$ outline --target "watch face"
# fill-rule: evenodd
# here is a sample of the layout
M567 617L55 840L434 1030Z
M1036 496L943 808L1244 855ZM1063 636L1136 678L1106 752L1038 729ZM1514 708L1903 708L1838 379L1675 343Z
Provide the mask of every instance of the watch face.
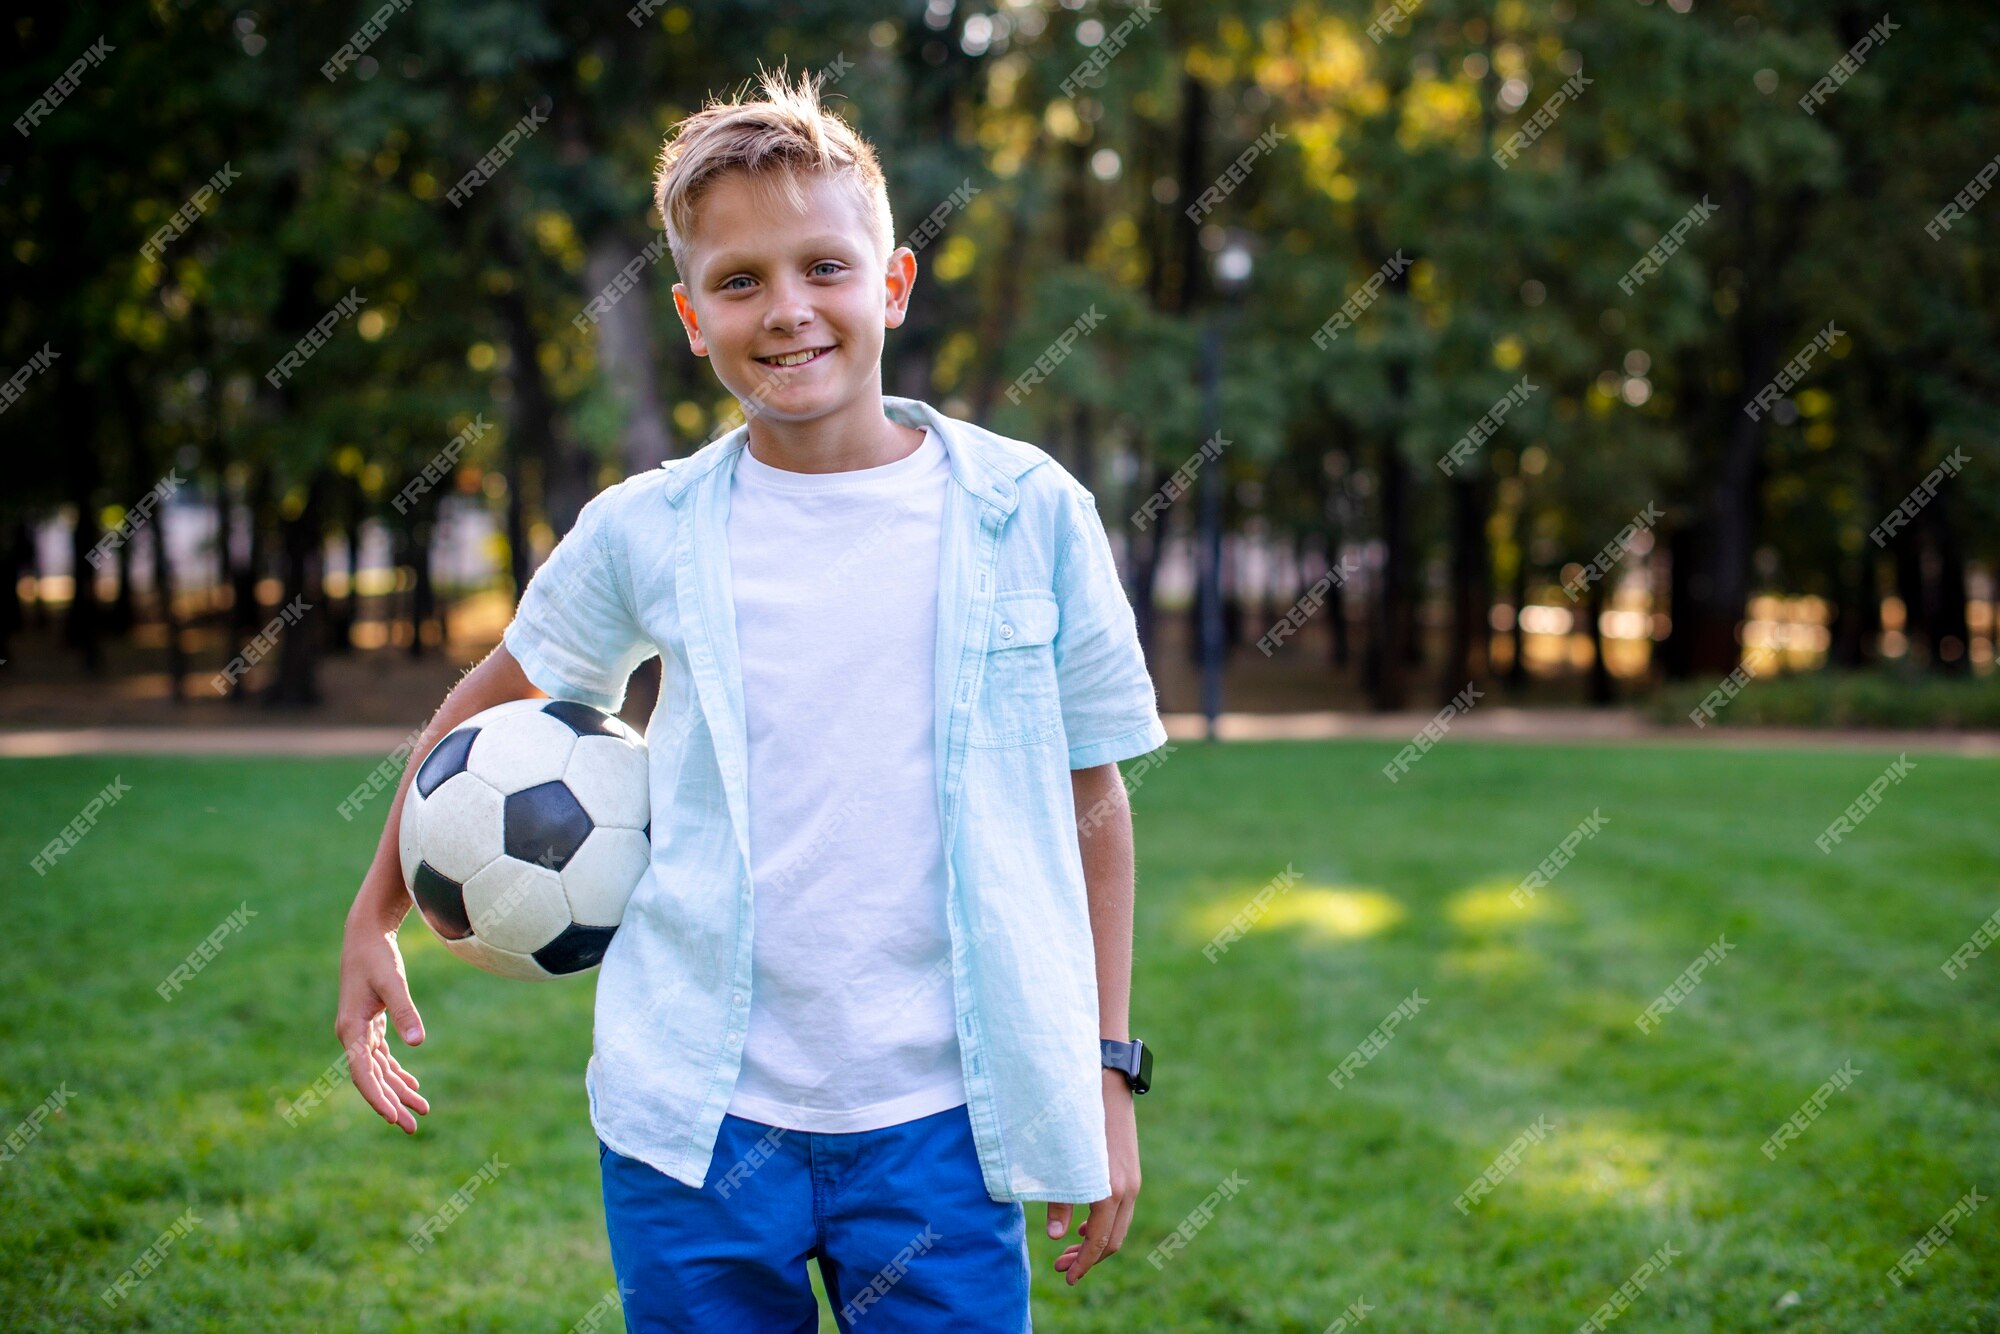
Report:
M1135 1038L1128 1042L1121 1042L1109 1039L1101 1039L1105 1068L1116 1070L1123 1074L1135 1093L1144 1093L1149 1086L1152 1061L1152 1053L1142 1040Z

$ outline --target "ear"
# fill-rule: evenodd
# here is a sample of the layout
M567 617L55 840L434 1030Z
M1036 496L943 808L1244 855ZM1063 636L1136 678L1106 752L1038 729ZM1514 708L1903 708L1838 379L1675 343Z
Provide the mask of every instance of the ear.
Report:
M906 246L898 246L888 257L885 273L886 297L884 319L886 328L897 328L905 321L909 301L913 290L917 269L914 251Z
M676 282L671 289L677 312L687 334L691 350L696 356L705 357L709 354L704 337L699 326L699 318L688 294L685 284Z

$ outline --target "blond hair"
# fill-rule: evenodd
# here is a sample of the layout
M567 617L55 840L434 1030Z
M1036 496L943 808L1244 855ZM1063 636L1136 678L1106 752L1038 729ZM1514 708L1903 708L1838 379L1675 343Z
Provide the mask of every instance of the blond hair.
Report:
M839 116L820 103L821 76L802 74L793 86L781 65L777 71L759 70L760 100L714 98L677 124L660 153L654 192L676 268L683 281L690 280L689 255L697 205L708 188L723 174L736 169L775 180L795 208L807 206L797 176L809 173L823 174L848 188L870 222L885 256L896 246L885 178L873 147Z

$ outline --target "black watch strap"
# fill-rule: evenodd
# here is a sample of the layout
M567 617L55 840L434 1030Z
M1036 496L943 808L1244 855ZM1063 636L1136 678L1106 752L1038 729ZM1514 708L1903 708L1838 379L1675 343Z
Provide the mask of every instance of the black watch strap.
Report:
M1128 1042L1100 1038L1103 1068L1116 1070L1123 1074L1135 1095L1145 1093L1150 1089L1152 1060L1152 1053L1141 1040L1135 1038Z

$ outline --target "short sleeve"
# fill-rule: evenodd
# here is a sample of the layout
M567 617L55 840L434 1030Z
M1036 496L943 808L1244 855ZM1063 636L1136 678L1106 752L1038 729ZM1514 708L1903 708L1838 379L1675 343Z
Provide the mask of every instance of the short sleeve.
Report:
M622 706L629 677L636 667L658 651L640 625L612 554L616 510L609 489L585 504L575 523L530 580L502 639L532 684L553 698L576 700L615 714Z
M1054 654L1071 770L1087 768L1152 752L1167 741L1137 633L1134 614L1119 579L1104 526L1091 495L1073 481L1063 488L1062 529L1054 573L1054 590L1060 607Z

